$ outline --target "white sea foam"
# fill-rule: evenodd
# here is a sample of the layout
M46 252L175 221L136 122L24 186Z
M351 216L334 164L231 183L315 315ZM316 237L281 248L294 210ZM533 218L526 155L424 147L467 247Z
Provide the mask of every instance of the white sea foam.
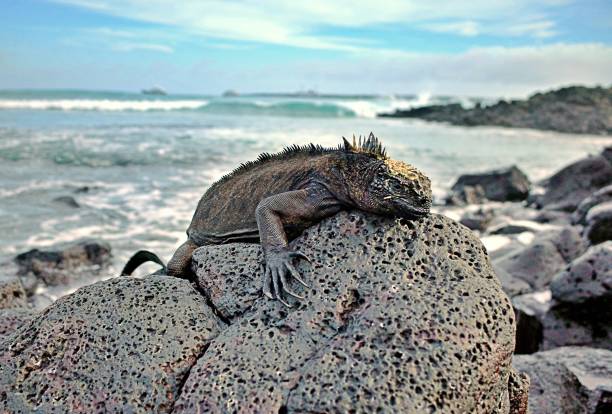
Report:
M71 111L75 110L120 111L153 111L195 109L208 105L208 101L202 100L118 100L96 99L66 99L60 100L41 99L37 100L0 100L0 109L20 109L43 110L58 110Z

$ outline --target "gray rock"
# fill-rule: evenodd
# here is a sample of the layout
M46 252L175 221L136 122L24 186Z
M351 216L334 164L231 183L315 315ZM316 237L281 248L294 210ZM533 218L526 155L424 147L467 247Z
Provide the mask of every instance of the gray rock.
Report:
M487 201L486 195L483 187L479 185L471 186L466 185L448 195L446 202L447 205L452 205L459 206L475 204L481 204Z
M15 308L19 308L27 306L26 293L20 279L16 276L3 276L0 276L0 309Z
M612 240L612 201L608 201L597 205L591 208L588 212L586 218L586 225L584 231L584 235L592 245L597 244L608 240Z
M463 215L460 220L460 223L472 230L476 230L481 232L485 231L488 226L491 222L494 216L493 212L490 210L485 210L481 209L475 212L469 212Z
M553 298L560 302L567 304L579 305L588 304L584 309L593 312L593 317L604 317L597 308L597 304L601 305L601 311L612 308L612 241L608 241L599 245L590 248L581 256L572 262L568 268L555 276L550 285Z
M213 305L233 323L216 338L191 371L174 409L176 413L209 412L396 412L417 413L434 410L441 412L507 413L520 407L526 395L524 377L516 377L509 366L514 343L514 316L509 302L492 270L484 246L470 230L442 216L435 215L416 221L391 220L356 212L338 214L309 229L292 243L293 247L311 258L312 263L301 262L297 267L313 289L302 289L294 283L292 287L306 298L289 310L278 302L260 298L256 293L260 286L259 245L240 244L201 248L196 252L194 263L200 285L205 288L216 286L209 294Z
M586 216L591 208L597 205L605 202L612 201L612 185L608 185L595 192L588 197L583 200L578 206L572 215L572 222L575 224L579 224L583 225L586 224Z
M187 281L170 277L149 277L144 279L118 278L90 285L60 299L47 309L0 343L0 412L83 412L124 412L135 413L170 412L190 368L222 327L204 300Z
M531 185L526 175L519 169L515 165L508 168L476 174L468 174L460 176L455 184L451 187L451 194L459 194L463 192L466 187L480 187L484 192L486 199L494 201L520 201L526 199Z
M582 414L598 414L609 413L612 406L612 352L606 350L594 349L583 347L565 347L530 355L516 355L513 364L517 370L527 373L530 377L529 410L531 414L571 413Z
M0 309L0 342L20 327L33 318L36 314L35 310L25 309Z
M612 349L612 317L610 317L610 308L601 312L595 311L601 307L591 309L587 306L571 306L551 299L550 291L530 293L513 297L512 300L516 315L517 323L516 353L520 354L536 352L540 350L547 350L559 347L573 345Z
M560 230L556 230L540 233L533 243L515 252L510 253L494 261L495 268L503 270L511 275L528 283L534 291L546 288L554 276L570 262L586 250L586 246L579 232L576 228L569 226Z
M503 291L511 298L515 296L531 292L532 290L531 286L525 281L515 277L510 274L502 268L496 268L494 265L495 272L497 276L501 283Z
M99 271L105 266L110 264L111 248L108 243L94 240L89 240L51 250L44 250L34 249L16 256L14 260L18 267L18 274L25 280L31 281L26 286L29 293L33 292L39 282L49 286L65 285L72 281Z
M596 155L578 161L562 169L547 180L545 184L546 189L545 193L538 197L537 204L547 209L573 212L583 200L589 196L594 192L608 185L612 184L612 161L608 160L604 155Z
M548 224L567 225L572 224L572 220L569 214L565 212L560 211L548 210L543 210L533 217L533 221L539 223Z
M508 223L509 224L504 224L491 229L488 234L501 235L508 235L519 234L525 232L534 232L534 227L526 224Z

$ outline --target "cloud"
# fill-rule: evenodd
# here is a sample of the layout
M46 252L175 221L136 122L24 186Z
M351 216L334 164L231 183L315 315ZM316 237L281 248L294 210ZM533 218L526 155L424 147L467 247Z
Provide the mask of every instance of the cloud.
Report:
M395 25L411 26L435 32L455 33L464 36L473 36L490 33L502 36L516 36L549 37L555 34L553 21L545 17L549 10L568 2L556 0L474 0L467 2L452 0L433 1L387 0L383 3L378 0L334 0L296 0L289 2L282 0L271 0L264 3L253 1L217 1L183 0L179 2L158 0L51 0L58 2L91 9L112 15L147 22L177 27L188 32L219 39L257 42L307 48L359 52L361 48L348 38L333 38L319 35L320 30L327 28L362 28Z

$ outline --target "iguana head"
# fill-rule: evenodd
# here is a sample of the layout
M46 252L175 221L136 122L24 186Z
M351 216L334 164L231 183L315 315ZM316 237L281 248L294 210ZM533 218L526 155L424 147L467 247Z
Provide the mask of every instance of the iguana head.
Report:
M412 166L400 161L389 159L377 138L371 134L366 140L358 143L354 140L352 144L345 140L344 147L346 151L355 154L353 163L351 163L352 177L354 182L359 182L359 185L350 185L351 198L358 208L378 214L412 218L422 216L429 213L432 201L431 183L428 177Z
M429 178L413 167L401 161L387 159L382 162L374 172L368 186L368 201L373 212L401 217L419 217L429 213L432 200L431 184Z

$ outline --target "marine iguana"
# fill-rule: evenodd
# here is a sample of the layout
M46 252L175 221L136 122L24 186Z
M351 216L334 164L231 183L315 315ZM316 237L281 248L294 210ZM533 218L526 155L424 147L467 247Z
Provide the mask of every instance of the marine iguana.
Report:
M353 139L352 144L343 137L343 144L335 148L325 148L318 145L291 146L276 154L263 153L254 161L245 163L213 184L201 198L187 232L188 240L178 248L166 267L156 255L147 251L140 251L131 258L123 269L122 275L128 275L141 264L147 261L154 261L162 265L166 274L188 278L192 275L191 264L192 253L200 246L241 242L261 242L265 260L262 270L264 295L289 306L284 297L284 293L299 299L303 298L289 288L288 275L307 287L293 264L294 259L309 259L301 253L292 251L288 246L288 241L296 237L305 229L342 210L357 209L385 216L416 218L429 213L432 197L429 179L415 168L402 162L389 159L378 138L371 133L367 139Z

